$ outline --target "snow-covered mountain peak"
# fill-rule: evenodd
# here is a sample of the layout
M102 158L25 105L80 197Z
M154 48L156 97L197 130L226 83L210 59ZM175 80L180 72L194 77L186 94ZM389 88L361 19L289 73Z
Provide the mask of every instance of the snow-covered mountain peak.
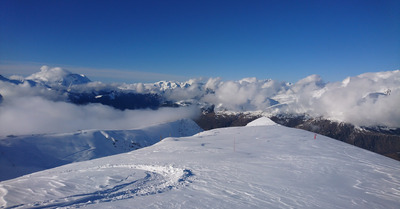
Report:
M41 71L33 74L27 77L26 79L31 80L45 84L51 86L61 85L66 87L77 84L85 84L91 82L85 75L72 73L67 70L58 67L52 68L51 68L47 66L41 66Z
M177 82L169 81L161 81L154 83L154 86L157 87L162 91L164 91L168 89L172 89L181 88L181 83Z

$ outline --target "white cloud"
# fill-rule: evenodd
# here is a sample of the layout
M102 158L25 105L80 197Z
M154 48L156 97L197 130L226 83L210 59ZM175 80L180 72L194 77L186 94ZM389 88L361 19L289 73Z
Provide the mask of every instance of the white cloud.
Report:
M85 129L132 129L184 118L191 118L195 117L197 113L197 109L189 107L183 108L162 108L158 110L127 110L123 111L117 110L111 107L99 104L95 104L80 106L64 102L56 102L47 100L40 97L23 97L19 98L15 98L11 101L5 99L0 106L0 135L12 135L50 133L57 133L70 132Z
M16 85L0 81L0 94L3 95L3 101L0 105L0 136L11 135L36 134L45 133L57 133L70 132L85 129L131 129L176 120L183 118L192 118L199 114L199 110L193 107L177 108L162 108L158 110L124 110L126 111L117 110L111 107L99 104L81 105L77 105L61 101L64 98L57 98L57 94L52 91L45 88L37 87L30 87L28 84Z
M326 83L317 75L311 75L299 81L293 85L289 86L281 82L266 80L258 80L254 78L246 78L239 81L229 81L223 82L217 79L211 79L205 84L215 91L215 94L210 94L203 97L202 101L210 102L217 105L221 105L221 109L225 109L235 111L244 111L259 110L285 113L284 112L306 114L317 117L321 116L326 118L343 122L347 122L362 126L368 126L383 125L391 127L400 127L400 108L397 107L400 102L400 70L392 71L373 73L367 73L354 77L347 78L341 82ZM277 99L280 103L289 103L285 106L279 106L280 109L269 108L271 105L269 98Z
M264 110L271 105L269 98L286 89L286 84L270 80L258 80L255 78L247 78L239 81L229 81L223 82L219 80L211 79L207 82L206 86L208 86L214 90L215 94L211 94L207 95L203 98L203 101L210 102L214 104L219 105L225 109L236 111L241 111Z
M348 78L341 82L329 83L324 86L306 84L307 87L297 91L295 94L298 98L297 102L293 103L289 106L289 110L295 112L300 113L305 112L313 116L321 116L334 120L352 123L356 125L366 126L383 125L391 127L400 127L400 109L397 107L400 103L400 71L389 71L387 72L371 73L363 74L359 76ZM389 89L391 95L387 94Z
M32 86L26 81L21 84L17 85L7 82L1 82L0 80L0 94L4 96L6 98L11 99L21 97L28 97L37 96L45 98L49 100L56 101L61 101L66 99L68 97L64 94L60 94L60 92L55 91L41 85Z
M140 83L130 84L105 84L97 82L74 86L74 91L99 90L106 88L115 90L120 89L135 91L139 93L155 93L162 94L166 100L178 101L183 100L197 100L217 105L217 110L246 111L260 110L264 111L298 113L306 113L312 116L322 116L326 118L344 122L348 122L358 125L384 125L394 127L400 127L400 111L397 107L400 102L400 70L375 73L367 73L354 77L350 77L340 82L326 83L317 75L312 75L305 78L292 85L272 80L259 80L255 78L247 78L237 81L224 81L220 78L211 78L205 81L201 79L193 79L183 83L177 82ZM104 129L99 117L111 111L110 117L104 117L114 123L107 123L111 128L115 124L120 124L121 128L123 123L113 119L112 115L118 116L122 122L127 114L141 114L141 111L127 111L122 113L115 110L110 110L103 106L78 106L60 102L65 100L65 96L41 86L31 87L26 83L19 85L5 85L0 83L0 92L4 97L4 101L19 101L28 98L34 100L37 106L42 103L50 109L50 116L54 114L50 106L64 108L68 109L78 118L82 115L89 114L88 121L81 119L83 128L88 123L97 124ZM16 110L19 106L21 111L28 111L21 104L8 105L9 110ZM275 107L270 106L274 104L272 99L276 100L282 104ZM2 107L4 112L6 102L3 102ZM119 74L113 70L107 73ZM152 111L144 113L151 115ZM48 105L50 101L53 101L52 105ZM50 117L49 121L56 119ZM134 124L133 120L128 122ZM37 98L41 97L42 101ZM96 110L100 112L92 112Z

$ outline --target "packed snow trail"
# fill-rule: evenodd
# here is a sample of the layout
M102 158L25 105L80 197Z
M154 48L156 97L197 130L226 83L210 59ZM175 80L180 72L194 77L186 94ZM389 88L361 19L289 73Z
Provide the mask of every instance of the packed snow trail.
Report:
M254 208L368 208L397 209L400 204L400 162L323 136L314 137L314 133L273 124L264 119L265 125L258 123L254 126L218 129L199 133L191 137L179 138L167 138L152 146L127 153L67 165L2 182L0 186L0 201L3 208L13 207L20 208L33 207L36 202L38 207L95 208Z

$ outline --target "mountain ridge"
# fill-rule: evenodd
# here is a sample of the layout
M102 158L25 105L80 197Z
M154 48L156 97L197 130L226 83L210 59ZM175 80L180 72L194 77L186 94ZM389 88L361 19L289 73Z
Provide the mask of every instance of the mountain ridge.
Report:
M10 79L0 76L0 93L3 106L7 105L10 99L27 95L39 96L51 101L63 102L86 106L92 104L100 104L112 107L122 111L136 109L151 109L156 110L162 107L174 107L197 106L204 113L195 121L204 129L234 126L242 126L254 119L261 116L266 116L279 118L292 117L288 123L281 119L281 124L313 131L313 127L318 126L318 119L328 120L320 122L326 124L335 123L334 127L325 125L326 130L322 130L320 125L320 133L394 158L399 160L400 147L397 143L396 135L399 131L400 112L396 105L400 102L400 70L361 74L357 76L347 78L339 82L324 82L319 75L311 75L293 84L269 79L259 80L255 78L244 78L238 81L225 81L220 78L194 79L184 82L162 81L154 83L114 84L106 84L86 81L78 83L66 82L71 74L76 75L60 68L50 68L44 65L40 72L21 80ZM309 125L303 117L301 124L291 125L295 117L305 115L309 120ZM339 128L341 123L354 125L347 131ZM377 139L371 138L382 138L384 145ZM366 131L360 133L359 128ZM30 79L36 77L36 82ZM396 138L391 141L387 138ZM366 138L365 143L361 138Z

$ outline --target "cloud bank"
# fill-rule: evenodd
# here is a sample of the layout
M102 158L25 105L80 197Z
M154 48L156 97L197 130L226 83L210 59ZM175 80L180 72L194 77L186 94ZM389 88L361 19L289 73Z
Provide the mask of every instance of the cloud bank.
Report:
M106 89L110 92L121 91L140 93L151 93L160 95L165 101L192 103L202 105L214 105L216 111L262 111L268 114L307 114L314 117L322 117L341 122L347 122L361 126L378 126L400 127L400 110L397 106L400 102L400 70L392 71L362 74L354 77L349 77L339 82L326 83L319 75L311 75L293 84L271 80L260 80L256 78L247 78L237 81L225 81L220 78L198 79L192 79L186 82L161 81L156 83L106 84L99 82L90 82L68 87L60 88L56 91L48 87L47 81L52 81L53 77L39 76L38 81L43 82L34 85L20 77L12 77L21 80L20 85L0 81L0 92L3 101L0 105L0 135L13 134L24 134L67 131L74 131L80 129L126 129L183 118L192 117L198 113L192 108L161 109L157 111L147 110L128 110L124 111L116 110L110 107L97 104L78 106L67 102L69 89L75 92L99 92ZM48 72L62 72L58 69L47 69Z
M98 104L94 104L82 106L78 106L70 103L62 102L57 102L46 100L41 97L25 97L21 98L17 98L10 102L4 102L0 109L0 131L1 135L16 135L71 132L84 129L133 129L180 119L183 118L192 118L196 116L196 109L188 107L176 108L162 108L158 110L128 110L122 111L106 106Z
M38 87L31 87L27 83L16 85L0 81L0 93L4 99L0 104L0 136L13 135L40 134L45 133L58 133L71 132L86 129L133 129L166 122L173 121L184 118L194 118L199 114L199 110L193 107L171 108L162 108L158 110L117 110L111 107L99 104L81 105L77 105L63 101L64 97L49 89Z
M299 94L300 98L309 102L304 104L308 113L312 115L318 115L339 121L347 122L362 126L370 126L383 125L391 127L400 127L400 110L397 105L400 104L400 71L388 71L390 72L368 73L353 77L347 78L341 82L330 83L313 91L315 93L311 98L309 95Z
M367 73L354 77L349 77L339 82L325 83L319 75L311 75L293 84L271 80L259 80L255 78L247 78L237 81L223 81L219 78L211 78L207 80L191 80L183 83L171 82L160 82L156 84L130 84L123 87L144 93L152 92L164 95L169 100L175 101L184 100L195 100L201 102L214 104L217 110L240 111L263 111L272 114L286 113L293 114L307 114L314 117L322 117L341 122L347 122L362 126L374 126L379 125L393 127L400 127L400 109L396 107L400 102L400 70L374 73Z

